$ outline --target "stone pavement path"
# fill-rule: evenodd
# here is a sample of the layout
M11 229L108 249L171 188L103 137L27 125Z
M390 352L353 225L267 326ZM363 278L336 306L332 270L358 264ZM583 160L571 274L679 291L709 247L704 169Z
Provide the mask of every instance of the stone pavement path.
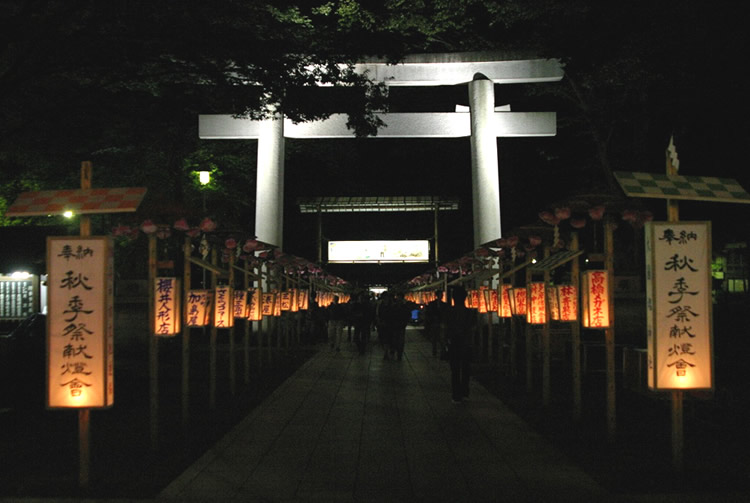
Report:
M403 361L383 360L381 348L375 347L363 357L347 346L339 354L325 347L183 474L166 487L158 499L191 500L294 501L376 501L380 502L415 501L588 501L609 499L605 491L480 385L472 381L470 400L459 405L451 402L448 364L431 356L431 347L416 329L407 331L407 346Z

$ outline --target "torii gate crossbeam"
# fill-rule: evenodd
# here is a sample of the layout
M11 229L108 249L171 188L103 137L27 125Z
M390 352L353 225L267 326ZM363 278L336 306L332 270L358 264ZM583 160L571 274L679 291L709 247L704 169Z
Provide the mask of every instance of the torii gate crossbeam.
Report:
M468 84L470 107L469 113L405 113L381 114L380 118L388 126L378 131L379 138L437 138L470 137L471 146L474 229L474 246L501 238L500 195L496 138L501 137L527 137L554 136L556 132L556 116L554 112L521 112L495 111L494 83L526 83L559 81L563 76L562 68L556 60L537 59L502 61L476 61L482 55L467 54L445 54L407 57L406 62L396 65L369 63L355 66L356 70L388 85L425 86ZM285 138L355 138L354 133L346 128L346 115L336 114L325 120L295 124L278 114L273 119L258 121L225 115L200 115L199 120L199 138L204 139L259 139L258 147L255 233L258 239L281 247L283 231L283 166Z

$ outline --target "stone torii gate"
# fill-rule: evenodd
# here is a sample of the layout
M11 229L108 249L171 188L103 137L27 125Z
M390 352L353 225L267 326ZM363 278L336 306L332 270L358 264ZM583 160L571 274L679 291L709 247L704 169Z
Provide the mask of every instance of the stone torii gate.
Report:
M494 84L550 82L562 80L563 72L559 61L546 59L504 59L498 54L474 53L420 55L408 57L401 64L366 63L355 66L355 70L389 86L432 86L468 84L469 108L455 112L423 113L386 113L378 116L388 126L378 131L378 138L443 138L470 137L471 148L474 240L475 247L501 237L500 198L497 147L497 137L525 137L554 136L556 132L556 114L552 112L511 112L509 107L495 107ZM233 117L229 115L199 115L199 138L204 139L258 139L255 234L259 240L281 247L283 231L284 138L355 138L353 132L346 127L346 114L335 114L325 120L295 124L278 112L272 119L261 121Z

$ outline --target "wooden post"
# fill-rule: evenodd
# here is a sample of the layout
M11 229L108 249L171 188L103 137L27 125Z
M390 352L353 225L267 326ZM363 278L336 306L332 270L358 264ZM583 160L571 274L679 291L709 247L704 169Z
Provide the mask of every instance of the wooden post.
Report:
M182 393L181 412L183 431L186 432L189 424L189 385L190 363L190 342L191 328L184 324L182 334L182 384L181 382ZM187 321L187 301L191 287L192 273L192 269L190 260L191 254L191 238L186 235L183 246L184 261L183 284L183 320Z
M245 322L245 326L243 338L243 347L244 379L244 384L247 385L250 383L250 342L252 322L246 319ZM250 286L250 278L248 261L244 259L244 265L243 286L247 296Z
M212 410L216 409L217 373L217 328L213 322L210 328L209 367L209 408ZM211 272L211 290L215 292L217 285L217 276L216 272ZM214 246L211 251L211 262L215 267L217 264L217 251Z
M614 306L615 302L614 295L614 242L613 238L614 224L610 219L605 224L605 267L607 271L609 279L608 284L609 306L609 327L605 331L606 365L607 429L608 441L613 442L615 438L616 428L616 386L615 363L615 329Z
M683 414L684 390L672 390L671 397L672 454L674 471L681 474L684 468L684 425ZM667 199L667 220L670 222L679 222L679 200ZM677 167L673 163L668 150L666 156L666 171L667 175L676 175L678 171Z
M582 417L582 383L580 321L576 321L578 322L571 324L572 365L573 369L573 416L575 421L580 421ZM572 262L571 267L571 282L577 292L580 292L580 258L576 257ZM571 233L571 240L570 247L571 251L577 251L579 247L578 233ZM580 320L580 309L577 315Z
M230 393L233 397L236 393L236 376L235 353L235 332L233 320L232 321L232 326L228 328L229 344L229 367L230 389ZM228 284L233 290L235 276L234 269L235 257L234 253L230 253L228 266L229 268L229 273ZM233 299L230 299L230 308L231 316L233 316Z
M90 409L79 409L78 413L79 433L79 486L82 488L87 488L89 484L90 474ZM91 189L92 173L92 165L90 161L83 161L81 164L81 189ZM80 236L85 237L91 236L91 221L89 215L80 215L79 226Z
M525 323L526 355L526 391L530 393L533 389L533 337L531 324ZM526 281L526 309L529 309L529 286L531 282L531 272L529 267L526 267L525 271Z
M542 402L545 407L550 405L551 395L551 382L550 374L551 358L550 335L550 306L546 306L545 313L545 320L542 333L542 350L543 354L542 373ZM550 272L545 268L543 280L544 284L543 299L546 305L548 301L547 296L547 290L550 280ZM544 259L550 256L550 247L545 245L544 254Z
M149 303L149 347L150 391L150 444L153 451L158 450L159 420L159 405L158 352L158 339L153 332L153 327L155 327L155 302L154 285L156 280L157 270L157 239L155 234L148 235L148 281Z

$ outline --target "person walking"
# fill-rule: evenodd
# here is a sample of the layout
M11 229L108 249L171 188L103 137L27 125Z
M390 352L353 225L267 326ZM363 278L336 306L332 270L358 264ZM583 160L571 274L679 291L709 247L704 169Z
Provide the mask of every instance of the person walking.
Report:
M331 304L326 307L326 311L328 323L328 335L330 347L338 352L341 350L341 341L343 334L343 329L346 317L346 313L343 305L339 304L339 296L334 296Z
M437 291L434 299L427 304L425 308L425 323L424 328L428 339L432 344L432 356L438 356L438 347L443 337L443 333L446 305L443 301L443 291Z
M460 286L452 288L451 295L454 304L448 308L446 314L446 335L448 347L448 359L451 371L451 387L452 399L454 403L459 403L469 396L469 386L471 371L470 367L472 355L471 339L476 327L476 311L466 308L465 301L467 294L466 290Z

